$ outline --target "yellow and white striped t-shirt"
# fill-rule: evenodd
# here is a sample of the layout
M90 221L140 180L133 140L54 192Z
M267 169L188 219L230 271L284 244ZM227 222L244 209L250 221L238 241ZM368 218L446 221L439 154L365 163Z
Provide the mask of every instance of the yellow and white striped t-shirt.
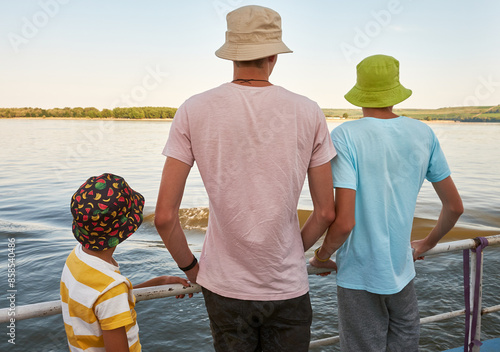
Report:
M119 272L119 268L97 257L87 254L82 250L82 246L78 244L68 257L61 276L60 291L63 317L70 350L74 352L105 352L102 330L111 330L125 326L129 344L129 351L134 352L142 351L138 335L139 330L136 322L135 301L130 281Z

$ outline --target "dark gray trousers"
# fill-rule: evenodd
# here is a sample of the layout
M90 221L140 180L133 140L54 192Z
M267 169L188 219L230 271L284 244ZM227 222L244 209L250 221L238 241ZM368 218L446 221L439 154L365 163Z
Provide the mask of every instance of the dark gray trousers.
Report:
M307 352L310 340L310 328L312 320L312 310L308 293L302 296L288 300L268 301L251 301L234 299L221 296L203 288L203 293L208 314L214 343L214 348L218 352Z
M355 290L337 287L340 341L341 351L346 352L414 352L418 351L419 338L420 334L418 304L412 280L402 291L391 295L380 295L361 290Z

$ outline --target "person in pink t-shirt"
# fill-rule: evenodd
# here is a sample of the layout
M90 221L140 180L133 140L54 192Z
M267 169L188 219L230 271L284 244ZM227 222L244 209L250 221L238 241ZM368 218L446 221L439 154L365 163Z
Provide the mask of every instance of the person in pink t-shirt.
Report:
M281 40L281 18L274 10L258 6L245 6L227 14L226 43L215 53L218 57L233 61L233 81L190 98L177 110L163 154L166 158L155 214L155 225L172 257L190 280L202 286L216 351L308 351L312 316L304 251L311 247L330 225L335 216L330 160L336 155L322 111L315 102L268 82L277 61L277 54L292 52ZM199 263L189 248L178 217L186 179L195 160L208 195L210 210L209 222ZM307 174L314 209L301 231L297 214L297 204Z

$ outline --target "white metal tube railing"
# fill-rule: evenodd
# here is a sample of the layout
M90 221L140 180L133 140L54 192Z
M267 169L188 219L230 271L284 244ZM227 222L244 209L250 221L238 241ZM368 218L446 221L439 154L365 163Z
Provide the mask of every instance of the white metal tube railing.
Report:
M46 302L17 306L15 309L15 315L9 316L9 308L0 309L0 323L8 322L12 317L16 319L16 321L34 318L61 314L62 310L60 300L56 300ZM201 292L201 286L194 284L190 287L185 287L180 284L169 284L171 285L166 285L134 289L133 291L137 302L140 301L174 296L198 292Z
M430 256L442 253L476 248L478 244L474 239L467 239L439 244L435 247L424 254L424 256ZM421 318L420 321L420 325L454 318L465 314L466 310L459 310ZM480 282L479 301L479 307L481 314L479 315L476 330L476 339L480 339L481 323L481 315L490 313L500 311L500 305L481 309L482 293L482 281ZM471 256L471 275L470 280L472 293L470 298L471 300L471 322L473 312L472 310L474 299L473 295L475 282L476 253L473 252ZM339 342L339 336L335 336L316 340L311 342L309 347L312 348L334 344ZM488 246L500 245L500 234L486 237L488 241ZM481 276L482 278L483 260L482 262L483 254L481 252ZM479 352L479 346L473 346L473 352Z
M482 315L491 313L495 312L500 311L500 305L495 305L497 306L494 306L482 309L481 313Z
M315 340L310 342L309 349L319 347L326 346L338 343L340 342L340 337L338 336L333 336L335 337L331 337L322 339Z
M465 309L461 310L459 310L435 315L426 317L420 319L420 323L421 325L445 320L460 316L465 315Z
M179 295L200 292L202 288L198 285L193 285L187 288L179 284L167 285L134 289L134 293L137 301L176 296ZM59 300L19 306L15 307L15 320L20 320L59 314L61 313L61 304ZM430 256L442 253L474 248L477 246L473 239L468 239L438 244L435 248L423 254L426 256ZM422 324L447 319L466 314L464 310L459 311L450 312L420 319ZM322 346L337 343L339 338L338 336L312 341L310 347ZM0 323L8 322L11 317L9 314L9 308L0 309ZM487 237L490 246L500 245L500 234ZM311 275L328 271L329 270L315 268L308 265L308 273ZM481 311L484 314L500 311L500 305L492 307L486 308ZM480 322L478 324L480 330Z
M14 317L16 321L34 318L61 314L61 304L60 300L51 301L24 305L15 307L15 316L9 316L9 312L13 311L8 308L0 309L0 323L9 322L10 318ZM169 284L171 285L166 285L134 289L133 291L137 302L146 300L169 297L185 294L201 292L201 286L194 284L190 287L185 287L180 284ZM307 265L309 275L326 272L329 270L317 268Z

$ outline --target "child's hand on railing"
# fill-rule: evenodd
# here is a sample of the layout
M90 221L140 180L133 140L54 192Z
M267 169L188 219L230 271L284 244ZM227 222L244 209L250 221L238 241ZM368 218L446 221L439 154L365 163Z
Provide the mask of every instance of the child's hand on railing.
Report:
M134 288L140 288L147 287L164 285L173 284L181 284L186 287L190 287L191 285L189 281L187 279L175 276L170 276L164 275L149 280L140 284L134 286ZM177 295L176 298L183 298L186 296L183 294L179 295ZM189 293L187 297L191 298L193 297L193 293Z

